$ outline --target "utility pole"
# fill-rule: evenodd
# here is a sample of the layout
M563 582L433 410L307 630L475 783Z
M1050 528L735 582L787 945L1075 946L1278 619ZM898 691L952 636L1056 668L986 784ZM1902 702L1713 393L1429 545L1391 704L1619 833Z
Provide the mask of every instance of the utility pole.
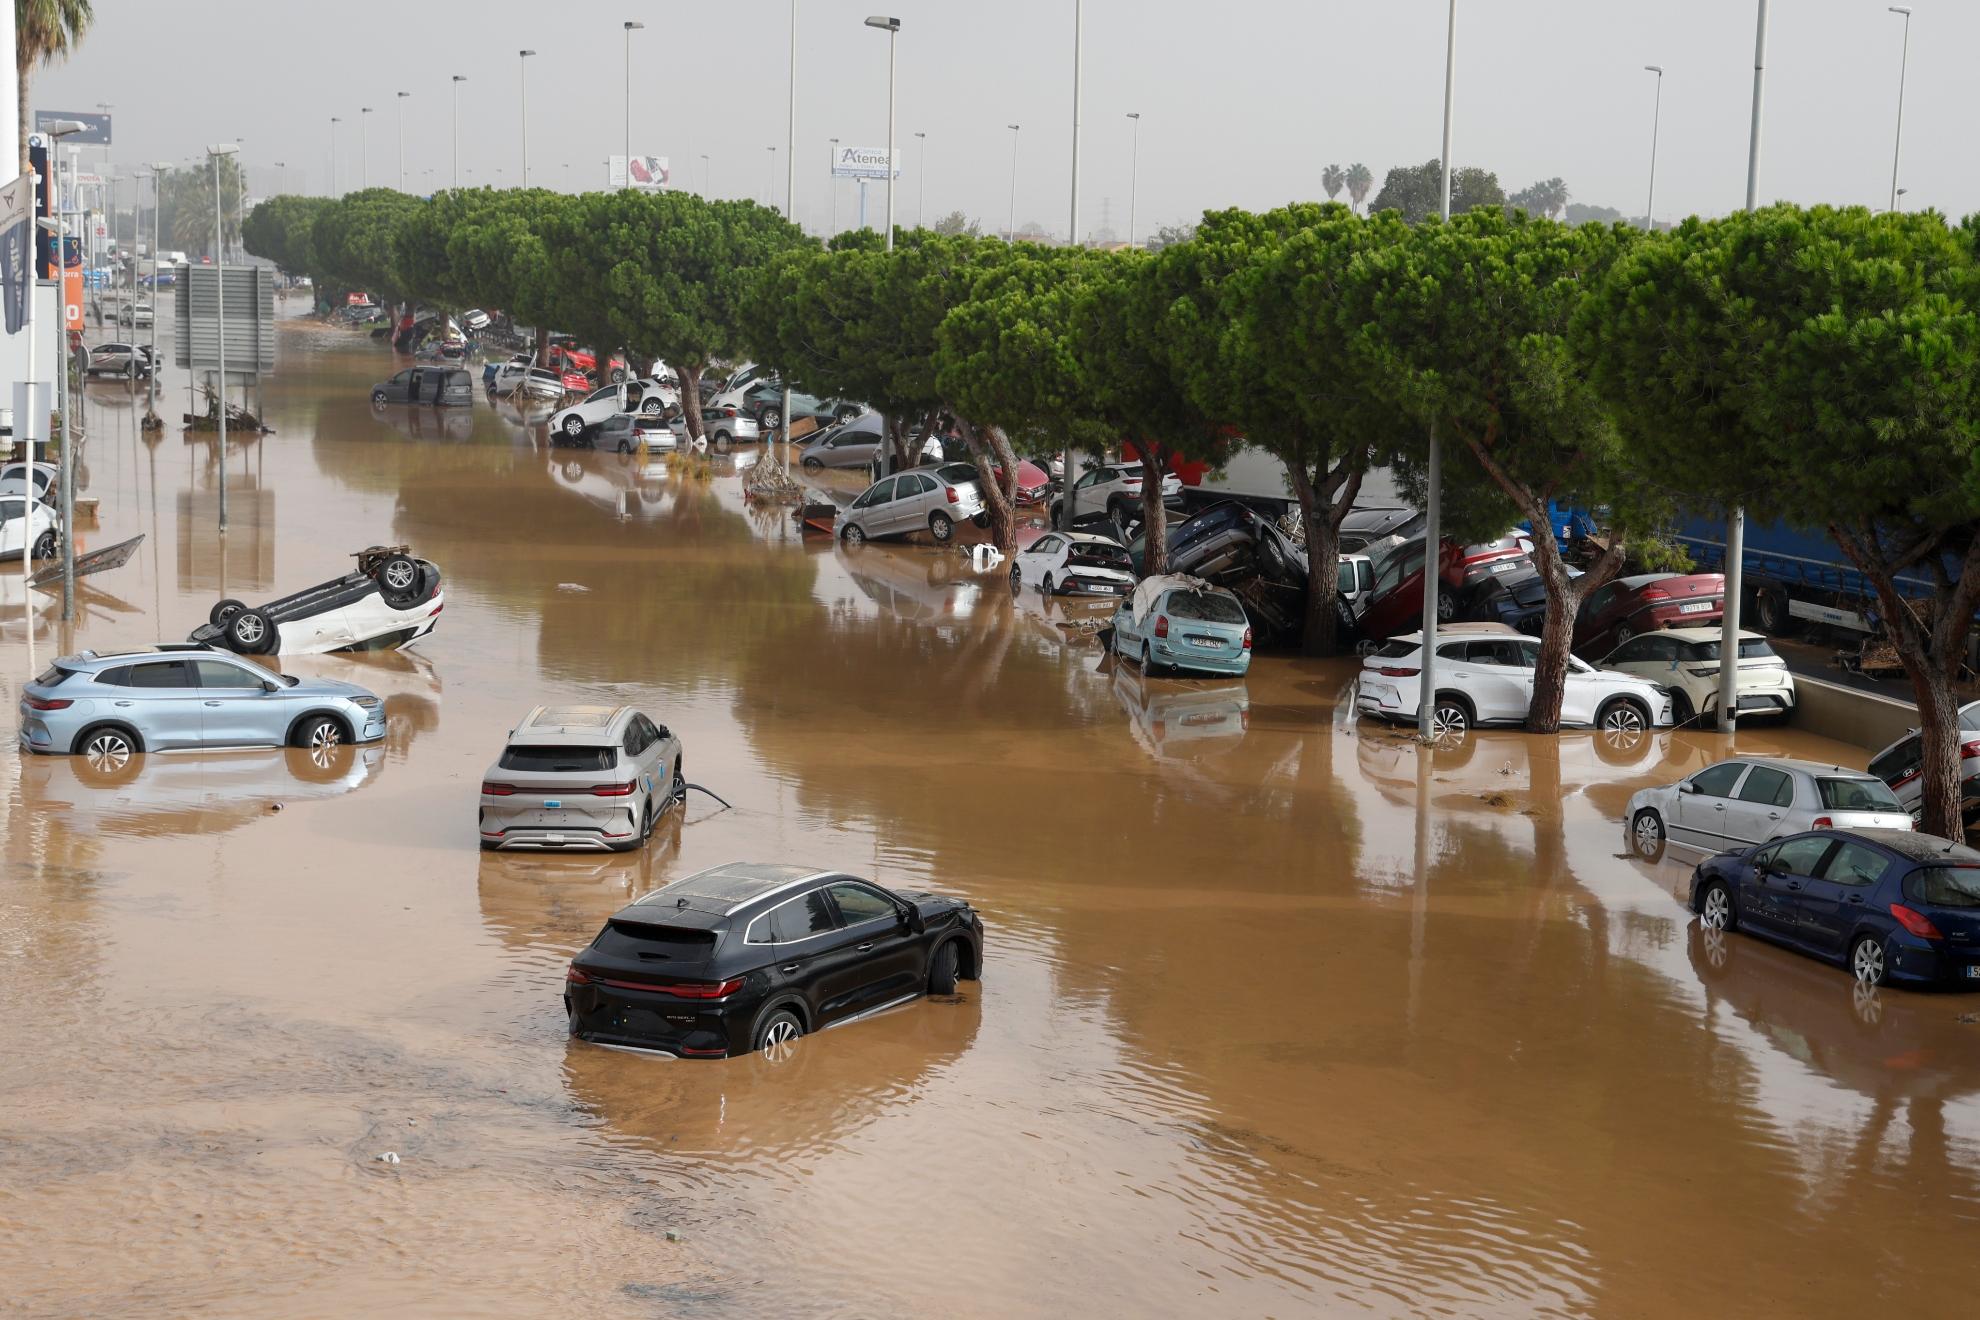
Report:
M1426 481L1425 554L1422 626L1423 640L1419 690L1418 738L1428 741L1435 736L1437 637L1441 559L1441 451L1434 417L1429 428ZM1455 55L1455 21L1457 0L1449 0L1447 23L1447 58L1443 126L1440 212L1445 221L1449 221L1451 206Z
M398 130L397 153L398 190L403 193L405 188L404 145L404 100L410 97L410 92L399 91L396 95L398 106Z
M458 142L459 114L459 85L468 79L461 75L452 75L452 187L458 190L460 183Z

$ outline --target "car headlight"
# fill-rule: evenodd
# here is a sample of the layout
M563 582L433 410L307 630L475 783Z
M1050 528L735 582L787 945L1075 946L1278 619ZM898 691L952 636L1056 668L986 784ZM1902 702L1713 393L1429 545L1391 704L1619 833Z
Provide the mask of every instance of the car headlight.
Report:
M353 704L368 710L372 710L380 708L382 704L381 700L375 696L366 695L351 698Z

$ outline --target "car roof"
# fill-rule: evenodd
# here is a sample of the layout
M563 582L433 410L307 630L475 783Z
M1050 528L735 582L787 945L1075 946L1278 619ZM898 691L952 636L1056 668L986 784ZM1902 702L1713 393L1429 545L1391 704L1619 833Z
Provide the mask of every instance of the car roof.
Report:
M1716 641L1722 638L1721 628L1714 626L1686 627L1657 630L1660 634L1688 641ZM1765 635L1757 632L1741 630L1738 635L1741 640L1765 640Z
M1878 777L1866 771L1805 759L1752 754L1732 757L1725 759L1744 763L1770 766L1778 769L1833 778L1842 777L1863 780L1872 780Z
M1483 636L1522 636L1517 629L1499 622L1467 622L1440 623L1437 633L1440 644L1446 640ZM1419 631L1390 639L1396 641L1413 642L1420 646L1424 635Z
M1113 538L1093 533L1081 532L1065 532L1060 534L1073 543L1084 544L1101 544L1117 548L1122 548Z
M658 888L635 900L623 912L632 918L651 917L653 908L689 909L720 915L732 915L745 907L812 880L836 874L832 871L806 865L748 862L731 862L709 869Z
M510 737L511 744L524 743L531 745L597 745L600 739L616 741L611 731L633 713L631 707L587 704L546 704L534 708L518 725Z
M1846 830L1828 831L1839 836L1856 836L1909 859L1922 862L1942 861L1947 860L1980 864L1980 853L1962 844L1933 835L1907 830L1880 828L1853 828Z
M178 643L160 643L146 647L136 647L107 652L88 650L73 655L60 657L55 661L58 665L74 669L93 669L105 667L114 662L148 658L175 653L195 653L233 659L230 653L220 651L206 643L182 642Z
M1634 589L1659 581L1673 578L1680 575L1670 572L1643 574L1616 578L1615 582L1618 586Z

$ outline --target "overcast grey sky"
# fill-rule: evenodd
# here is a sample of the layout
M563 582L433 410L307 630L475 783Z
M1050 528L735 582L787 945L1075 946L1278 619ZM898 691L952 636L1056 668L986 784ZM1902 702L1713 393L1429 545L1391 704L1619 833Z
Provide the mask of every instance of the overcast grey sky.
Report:
M462 182L520 183L518 49L529 46L531 180L572 190L603 186L603 158L622 149L624 19L648 24L633 36L633 151L671 157L677 183L701 189L705 152L713 194L766 198L776 145L776 200L782 202L789 0L475 0L471 5L301 0L96 0L97 26L75 58L35 77L34 106L78 111L113 103L119 161L188 158L210 140L241 140L251 171L285 160L292 191L325 189L332 114L342 117L339 181L358 181L360 107L370 105L369 176L374 184L396 183L397 106L404 105L408 189L446 185L450 169L450 75L460 72ZM1130 110L1142 113L1138 229L1230 205L1258 208L1319 196L1323 166L1364 161L1375 174L1439 154L1445 0L1086 0L1082 229L1128 227ZM1508 191L1559 174L1576 200L1641 214L1646 185L1655 63L1666 68L1656 210L1660 219L1731 210L1743 201L1756 0L1459 0L1456 161L1495 169ZM886 138L886 37L860 21L883 2L900 18L898 219L913 223L922 180L916 131L927 132L927 216L960 208L1000 231L1010 188L1012 122L1019 123L1016 218L1064 232L1069 206L1073 0L799 0L798 219L817 230L829 219L828 138L879 148ZM1771 17L1761 197L1884 206L1888 193L1903 21L1880 0L1780 0ZM1905 124L1904 203L1960 216L1980 208L1964 87L1980 38L1980 2L1920 0L1914 6ZM840 183L838 223L851 224L855 188ZM273 190L272 172L250 172L257 189Z

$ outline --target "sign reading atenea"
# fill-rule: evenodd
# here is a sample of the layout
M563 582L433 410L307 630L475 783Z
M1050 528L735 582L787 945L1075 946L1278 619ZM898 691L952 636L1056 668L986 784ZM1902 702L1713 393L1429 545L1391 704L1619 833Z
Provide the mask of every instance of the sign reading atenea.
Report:
M833 157L832 174L838 177L869 178L887 178L889 173L889 152L884 148L839 147ZM892 173L897 179L900 175L899 153L897 148L892 161Z

